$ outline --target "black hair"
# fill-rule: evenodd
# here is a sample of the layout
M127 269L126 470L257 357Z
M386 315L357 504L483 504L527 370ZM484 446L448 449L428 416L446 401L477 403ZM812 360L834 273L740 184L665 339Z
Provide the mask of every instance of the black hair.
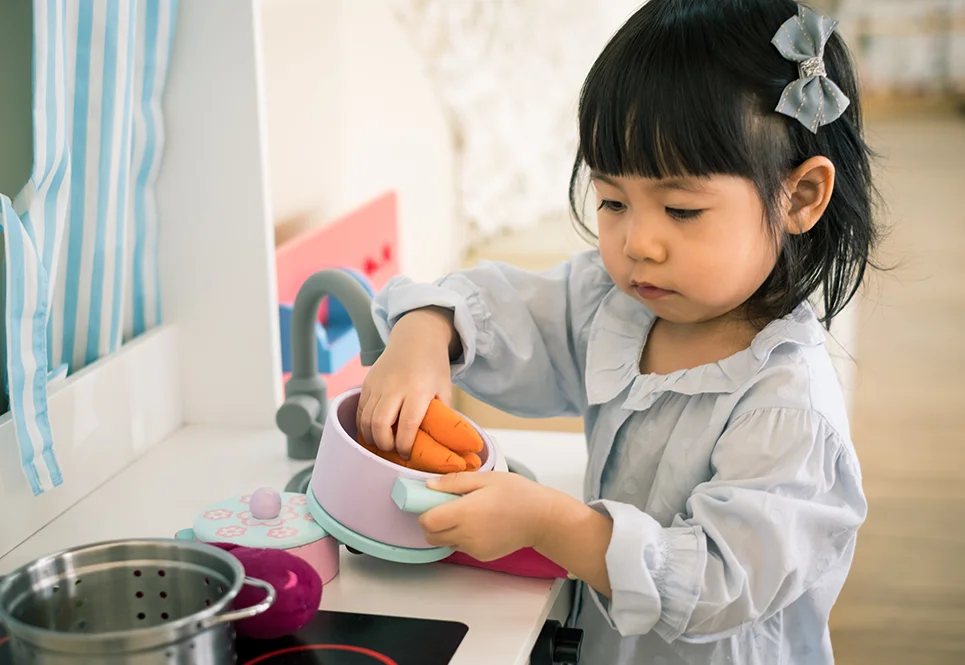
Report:
M785 316L819 290L823 292L822 322L827 326L846 307L861 286L879 236L874 213L877 196L872 177L873 152L863 138L860 96L855 69L847 47L836 31L824 49L827 75L851 101L843 117L813 133L799 122L774 111L786 86L799 77L797 64L784 58L770 41L785 21L797 14L800 5L792 0L649 0L615 33L589 72L582 89L579 107L579 148L570 183L570 207L581 232L596 237L583 221L577 195L584 167L612 176L666 177L728 175L746 178L754 183L767 211L768 226L780 250L775 268L746 306L750 317L761 322ZM809 232L797 235L784 234L777 211L784 194L783 183L790 172L808 159L820 155L832 160L836 170L835 188L825 215Z

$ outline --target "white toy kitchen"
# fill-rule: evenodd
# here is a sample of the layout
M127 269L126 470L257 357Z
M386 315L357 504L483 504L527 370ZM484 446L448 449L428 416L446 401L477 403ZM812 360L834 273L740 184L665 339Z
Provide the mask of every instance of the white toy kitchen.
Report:
M12 577L28 563L89 544L128 539L173 540L209 509L268 487L271 495L305 498L329 403L359 383L370 361L364 316L335 297L322 298L310 326L298 326L297 295L312 275L328 269L347 274L367 296L416 260L405 253L424 241L412 218L427 209L412 190L373 180L370 192L323 224L276 243L262 46L262 2L251 0L208 0L179 2L163 99L164 153L156 190L160 322L79 370L47 383L47 412L61 479L41 491L27 482L14 414L0 416L0 576ZM569 580L510 574L440 561L413 563L348 548L342 542L323 582L317 618L300 631L279 641L238 640L237 662L426 665L554 665L578 662L579 634L561 627L569 609ZM586 445L580 434L528 431L488 431L504 467L580 497ZM307 354L324 388L320 398L293 416L284 385ZM170 649L124 663L214 663L222 660ZM84 586L65 572L71 588L50 585L43 594L67 593L80 612ZM9 663L12 640L0 625L0 664ZM38 645L37 663L87 662L57 659ZM70 624L80 630L101 613L94 607L87 618ZM177 584L160 589L161 598L175 600Z

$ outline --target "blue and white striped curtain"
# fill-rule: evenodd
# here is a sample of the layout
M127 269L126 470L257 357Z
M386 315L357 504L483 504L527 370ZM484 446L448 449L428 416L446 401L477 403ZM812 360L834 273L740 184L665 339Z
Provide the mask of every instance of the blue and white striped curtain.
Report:
M34 163L28 184L11 200L0 193L0 220L5 238L6 294L6 385L25 476L35 496L63 483L47 407L47 385L50 379L67 371L71 373L119 349L122 343L159 323L157 260L157 217L152 192L161 162L163 142L161 101L172 44L177 0L33 0L33 62L15 64L32 68Z

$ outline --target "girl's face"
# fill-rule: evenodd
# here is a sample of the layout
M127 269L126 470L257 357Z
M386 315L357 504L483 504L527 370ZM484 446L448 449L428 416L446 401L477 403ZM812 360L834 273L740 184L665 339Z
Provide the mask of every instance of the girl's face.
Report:
M716 319L737 309L757 291L775 266L777 255L773 239L768 231L763 204L752 182L738 177L677 178L657 180L639 177L614 177L593 173L592 178L597 193L599 245L602 257L610 276L621 289L646 304L658 317L674 323L700 323Z

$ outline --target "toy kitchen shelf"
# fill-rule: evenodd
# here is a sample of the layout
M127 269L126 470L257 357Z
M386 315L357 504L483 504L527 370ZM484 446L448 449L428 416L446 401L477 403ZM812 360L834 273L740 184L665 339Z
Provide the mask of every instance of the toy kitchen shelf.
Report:
M261 0L208 0L179 4L172 57L164 99L165 155L158 182L159 254L163 324L50 388L49 412L64 484L38 497L33 496L22 473L14 425L8 413L0 418L0 558L5 555L172 435L187 426L276 432L275 412L282 399L283 375L279 301L293 294L306 271L333 265L351 268L376 288L398 269L395 194L390 186L379 197L361 196L359 208L276 249L263 66ZM359 380L359 367L343 356L335 359L332 391ZM331 306L321 316L320 325L339 321ZM279 439L278 455L284 455L283 441ZM318 252L310 261L303 255Z

